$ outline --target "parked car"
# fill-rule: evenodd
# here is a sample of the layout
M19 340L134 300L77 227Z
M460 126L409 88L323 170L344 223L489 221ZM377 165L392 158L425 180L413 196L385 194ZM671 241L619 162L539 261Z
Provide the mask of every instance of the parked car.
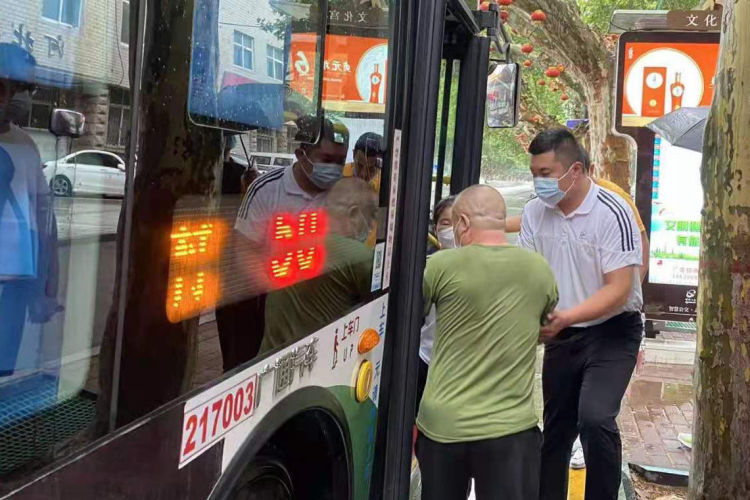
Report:
M57 196L70 196L74 194L91 194L123 197L125 185L125 163L120 157L113 153L97 150L82 150L68 155L60 159L46 162L43 166L43 171L53 193Z
M282 168L290 166L297 160L294 154L278 153L264 153L258 152L250 154L251 160L254 160L257 168L262 172L278 168Z

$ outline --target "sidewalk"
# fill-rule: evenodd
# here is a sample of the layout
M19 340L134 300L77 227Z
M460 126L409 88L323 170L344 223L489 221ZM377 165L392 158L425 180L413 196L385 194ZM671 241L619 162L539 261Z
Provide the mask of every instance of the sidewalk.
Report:
M691 433L693 417L692 392L692 365L646 363L632 382L623 401L621 412L618 420L623 444L624 460L634 464L686 471L690 469L691 451L682 446L677 439L678 433Z

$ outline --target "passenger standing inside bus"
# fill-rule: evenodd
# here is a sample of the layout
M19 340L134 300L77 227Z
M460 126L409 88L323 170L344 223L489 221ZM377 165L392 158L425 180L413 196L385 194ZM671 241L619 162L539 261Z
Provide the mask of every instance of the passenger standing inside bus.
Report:
M629 206L621 198L592 181L586 168L584 151L569 130L559 129L540 133L530 144L531 166L537 198L529 202L524 209L519 245L538 252L546 257L555 273L560 290L559 308L551 314L541 332L542 338L546 343L543 370L544 418L544 437L540 483L540 500L563 500L567 498L568 467L573 443L579 432L588 469L585 488L587 499L617 499L621 473L621 441L615 419L635 365L643 330L641 315L642 299L639 275L641 261L641 241L634 216Z
M375 222L377 211L377 198L370 185L357 177L341 179L328 193L325 207L328 215L329 231L325 238L325 265L319 276L270 292L267 297L266 304L265 330L261 349L262 353L301 339L335 321L360 304L370 295L373 260L373 250L365 245L365 240Z
M417 420L419 432L416 449L422 475L424 500L465 499L468 480L474 477L477 499L533 500L538 494L541 437L533 402L533 387L536 352L541 322L556 305L557 291L553 273L542 257L508 244L504 230L506 212L504 200L496 189L480 185L468 188L459 195L453 207L452 221L456 244L459 248L437 252L427 262L424 279L425 314L434 303L437 313L437 329L426 385Z
M230 274L242 275L250 288L246 293L254 295L222 307L218 315L223 317L219 326L219 335L225 337L221 345L234 346L222 351L224 370L228 370L257 356L260 348L265 327L265 302L268 289L265 261L268 241L270 237L268 224L275 214L298 214L302 211L324 207L327 192L342 176L349 140L348 130L342 125L325 118L321 124L317 116L306 116L298 119L296 140L306 140L310 137L316 137L320 128L319 140L315 144L302 142L296 151L297 161L290 167L270 171L256 179L245 195L236 218L232 244L236 260Z
M382 168L385 152L385 146L383 136L373 132L368 132L361 135L355 144L353 151L353 162L346 165L343 175L347 177L355 176L369 183L375 192L379 193Z

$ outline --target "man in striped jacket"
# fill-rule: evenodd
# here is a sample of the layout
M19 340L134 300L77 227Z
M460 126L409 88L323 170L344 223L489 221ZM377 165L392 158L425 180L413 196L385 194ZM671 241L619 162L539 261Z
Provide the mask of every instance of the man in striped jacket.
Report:
M568 129L557 129L540 133L530 144L531 166L537 198L527 204L523 212L519 245L545 255L557 279L560 298L558 306L539 333L546 344L543 369L544 415L544 436L540 485L540 500L563 500L567 498L567 476L572 445L579 431L587 465L586 499L617 499L621 473L621 441L615 419L635 365L643 330L640 311L643 303L638 269L642 262L640 233L632 210L623 199L592 181L588 172L585 152Z
M223 305L217 309L216 314L225 372L257 356L259 351L265 326L266 295L270 288L267 278L266 259L271 238L270 225L274 217L281 214L296 216L303 212L324 209L328 191L342 178L349 142L349 131L342 124L312 116L303 116L296 123L298 131L294 139L301 143L295 152L297 160L292 166L271 171L257 178L246 192L239 208L228 248L230 267L222 273Z

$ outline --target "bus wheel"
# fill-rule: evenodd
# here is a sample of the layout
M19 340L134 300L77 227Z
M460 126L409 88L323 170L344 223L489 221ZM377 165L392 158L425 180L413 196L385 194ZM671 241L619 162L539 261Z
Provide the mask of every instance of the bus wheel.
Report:
M53 193L57 196L65 196L63 197L71 196L72 192L72 186L70 180L66 177L62 175L57 175L50 183L50 187Z
M282 462L276 458L259 456L254 459L252 463L247 466L242 476L235 486L229 498L240 500L294 500L294 490L291 475Z

